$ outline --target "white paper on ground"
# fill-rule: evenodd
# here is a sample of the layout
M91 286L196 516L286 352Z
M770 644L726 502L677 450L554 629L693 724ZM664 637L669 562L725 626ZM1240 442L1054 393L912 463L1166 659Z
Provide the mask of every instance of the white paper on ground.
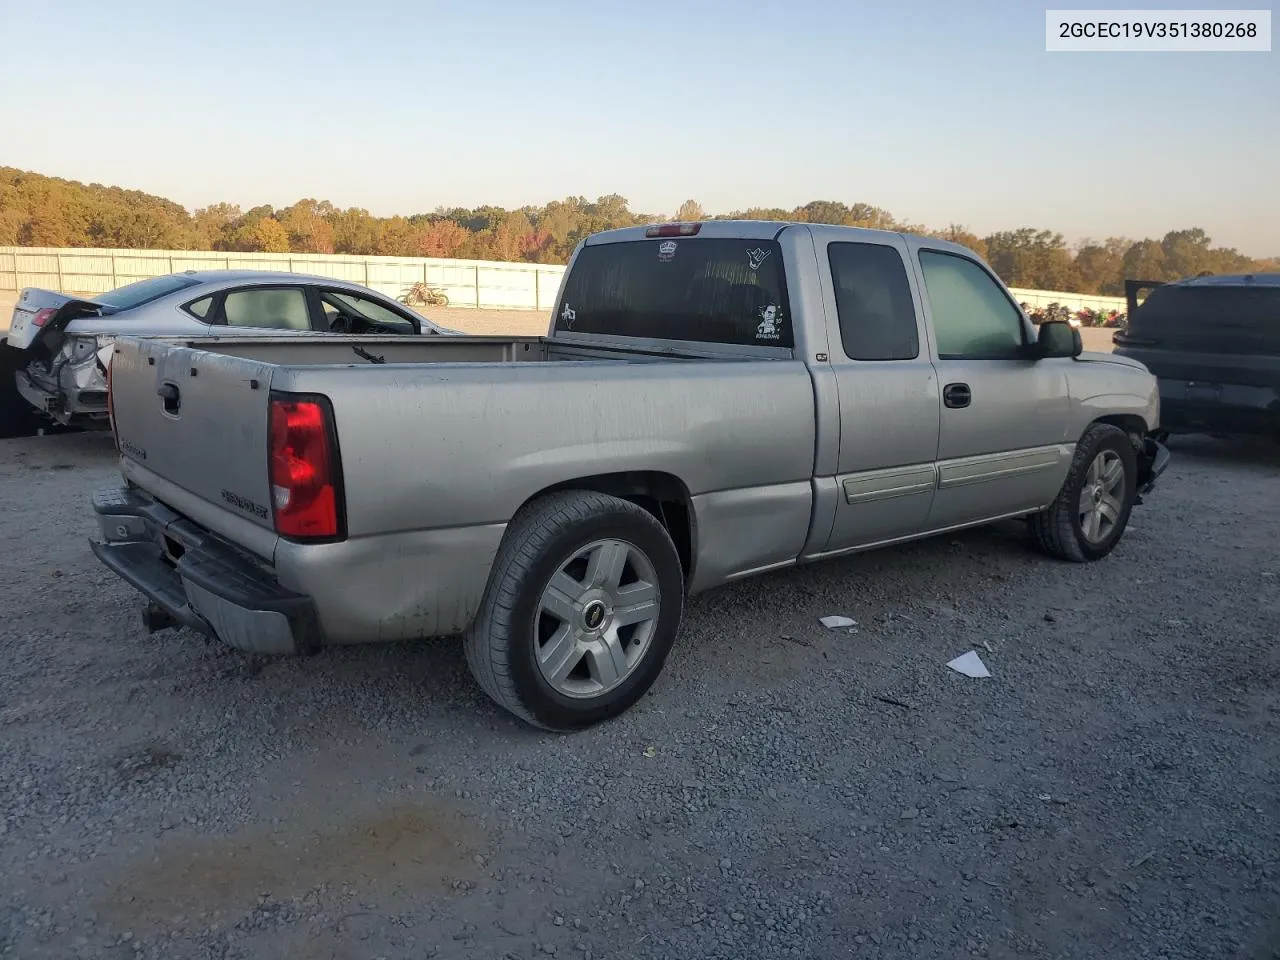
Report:
M846 628L856 625L856 621L849 617L838 615L831 615L820 618L820 622L826 627L830 629Z
M948 667L964 675L974 678L986 678L992 676L976 651L970 651L954 659L947 664Z

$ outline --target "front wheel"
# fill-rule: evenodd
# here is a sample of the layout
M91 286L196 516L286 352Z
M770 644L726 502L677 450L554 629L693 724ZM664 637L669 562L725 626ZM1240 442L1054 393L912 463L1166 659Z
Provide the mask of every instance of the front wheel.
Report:
M1056 499L1049 507L1029 518L1029 528L1034 543L1047 554L1066 561L1085 562L1101 559L1111 552L1122 536L1136 498L1137 478L1137 457L1128 435L1116 426L1098 423L1091 426L1078 443L1070 470Z
M665 528L650 513L628 501L594 492L571 491L550 495L528 506L512 521L497 556L481 609L465 637L467 662L478 683L496 703L532 725L558 731L580 729L622 713L643 696L661 672L681 623L685 585L678 553Z

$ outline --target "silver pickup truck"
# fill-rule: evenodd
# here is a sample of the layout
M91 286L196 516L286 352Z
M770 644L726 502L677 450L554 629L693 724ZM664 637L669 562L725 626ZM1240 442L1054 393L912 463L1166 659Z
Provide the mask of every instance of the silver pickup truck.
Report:
M1082 351L1079 333L1063 322L1033 326L989 268L966 248L929 238L810 224L725 221L629 228L590 236L573 254L546 337L247 339L119 339L114 345L109 405L125 484L94 497L102 535L91 546L101 560L150 599L143 612L149 630L184 624L249 652L308 653L333 645L462 633L471 672L494 701L532 724L554 730L581 728L626 710L654 683L679 632L685 596L759 573L1008 518L1025 518L1032 540L1053 557L1080 562L1106 557L1122 536L1131 509L1166 466L1169 454L1150 434L1159 427L1157 383L1140 362Z

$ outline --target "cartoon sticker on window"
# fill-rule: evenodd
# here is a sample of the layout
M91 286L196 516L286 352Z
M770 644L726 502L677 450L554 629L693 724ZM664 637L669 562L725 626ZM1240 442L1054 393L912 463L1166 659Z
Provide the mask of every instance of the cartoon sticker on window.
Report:
M677 250L678 243L673 240L667 240L658 245L658 259L662 262L668 262L673 259Z
M764 262L772 252L757 247L746 251L749 268L753 271L758 271Z
M560 315L566 329L572 329L574 321L576 320L576 313L566 301Z
M756 339L762 341L777 341L781 339L781 326L783 318L783 310L777 305L771 304L760 308L759 313L761 320L757 327Z

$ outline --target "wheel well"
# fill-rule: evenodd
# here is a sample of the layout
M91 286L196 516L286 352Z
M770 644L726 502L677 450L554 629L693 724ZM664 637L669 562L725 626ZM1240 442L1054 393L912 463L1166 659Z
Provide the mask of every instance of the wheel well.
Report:
M1132 443L1137 450L1141 449L1142 439L1148 431L1147 424L1143 418L1135 414L1113 414L1097 418L1094 422L1110 424L1124 430L1130 437Z
M692 572L694 552L694 520L690 494L684 483L674 475L652 471L630 471L577 478L559 483L540 491L523 505L549 494L566 490L588 490L613 496L632 502L646 510L660 522L670 535L679 555L683 573L687 581Z

